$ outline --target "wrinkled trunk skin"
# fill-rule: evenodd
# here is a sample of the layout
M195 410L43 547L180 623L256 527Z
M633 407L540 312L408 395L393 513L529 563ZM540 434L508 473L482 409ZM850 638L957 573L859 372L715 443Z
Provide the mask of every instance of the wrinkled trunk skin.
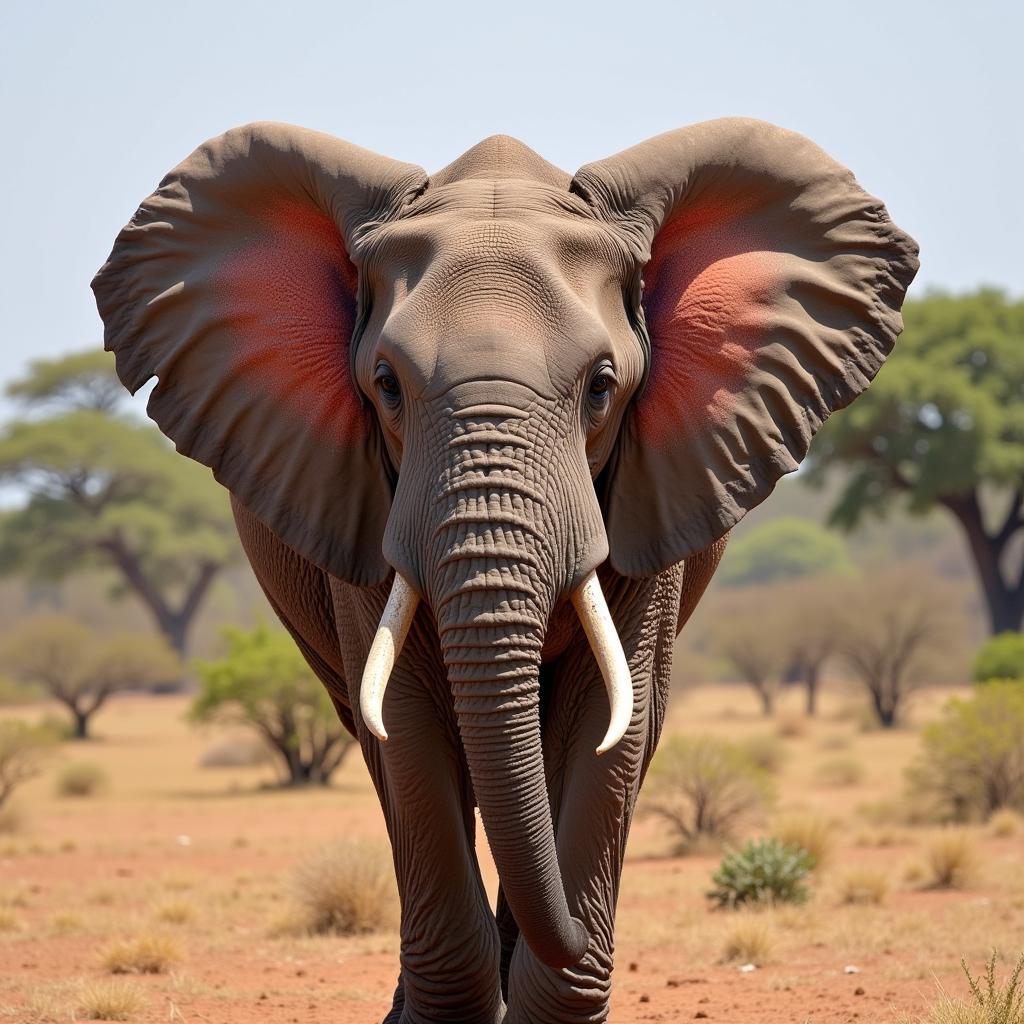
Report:
M421 564L424 594L433 609L466 759L479 809L504 892L525 941L540 961L554 969L579 963L590 942L584 924L571 917L557 861L541 744L539 669L548 619L556 599L606 556L606 541L593 524L597 510L589 475L580 482L583 499L573 502L575 521L567 522L564 512L553 516L547 496L555 479L570 493L586 465L577 447L565 442L568 431L552 444L528 436L525 417L494 417L492 404L482 406L479 419L465 407L452 415L445 444L449 456L441 481L418 481L418 493L431 495L434 508L423 508L419 521L429 523ZM404 464L399 489L417 476ZM402 561L394 548L388 557Z

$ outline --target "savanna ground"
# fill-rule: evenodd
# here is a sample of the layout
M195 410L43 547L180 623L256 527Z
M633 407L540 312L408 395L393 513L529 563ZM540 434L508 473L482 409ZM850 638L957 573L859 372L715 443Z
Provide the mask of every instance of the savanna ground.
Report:
M97 742L64 745L50 769L18 794L23 824L0 840L0 1021L38 1022L79 1020L108 980L128 988L128 1019L144 1024L161 1021L365 1024L380 1019L395 985L398 942L393 922L374 934L353 937L303 936L290 927L293 867L309 852L337 837L373 840L388 857L378 806L358 755L353 752L328 790L286 791L260 788L272 778L270 767L200 768L200 757L218 735L185 724L185 697L124 696L97 717ZM834 824L836 843L807 904L751 913L712 911L704 898L718 855L674 856L673 840L655 820L641 818L634 827L620 901L612 1019L618 1022L703 1020L765 1024L797 1022L893 1022L923 1012L941 986L956 994L966 988L958 966L962 955L976 968L995 946L1011 959L1024 945L1024 831L997 837L981 825L971 831L981 861L963 888L940 890L924 887L920 864L935 830L878 824L867 808L900 795L903 769L919 747L917 729L862 732L839 696L826 697L818 720L798 719L799 693L787 693L775 722L760 718L751 692L720 686L688 690L675 696L666 733L709 733L734 739L779 733L785 755L777 777L778 813L809 813ZM104 963L113 943L141 936L156 942L160 972L113 979ZM86 798L59 797L53 784L62 761L94 761L110 779L106 790ZM865 869L882 902L848 906L838 896L852 871ZM930 719L952 691L935 689L920 696L913 709L914 727ZM822 783L821 764L839 760L860 765L845 778ZM496 878L489 863L484 874L493 896Z

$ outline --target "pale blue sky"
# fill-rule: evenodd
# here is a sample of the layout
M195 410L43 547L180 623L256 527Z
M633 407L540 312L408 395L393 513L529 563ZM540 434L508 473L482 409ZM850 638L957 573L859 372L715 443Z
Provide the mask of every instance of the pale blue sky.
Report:
M754 115L805 133L850 167L922 245L920 284L964 289L984 282L1024 291L1024 133L1020 111L1024 96L1024 4L1009 1L849 3L810 2L600 3L520 2L488 3L294 0L168 3L4 0L0 14L0 182L4 199L0 243L0 385L21 371L29 358L100 343L101 327L87 286L121 226L163 174L203 140L243 121L274 118L324 130L433 171L488 134L509 132L569 171L666 129L721 115Z

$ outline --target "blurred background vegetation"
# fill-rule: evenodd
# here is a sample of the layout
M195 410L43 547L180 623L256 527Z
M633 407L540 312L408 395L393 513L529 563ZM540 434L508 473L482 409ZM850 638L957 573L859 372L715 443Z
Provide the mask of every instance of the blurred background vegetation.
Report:
M678 683L714 681L752 686L767 716L783 687L801 686L807 714L815 714L822 685L844 685L860 695L867 715L883 728L898 725L913 691L926 684L964 682L986 637L1020 631L1024 608L1024 304L993 288L958 295L934 290L906 304L906 331L870 391L851 407L833 417L815 441L807 464L735 530L718 577L679 642ZM97 347L35 362L6 391L17 412L0 428L0 618L0 700L16 703L44 693L68 709L73 735L86 737L90 717L120 690L213 687L211 668L195 672L195 657L244 656L238 630L223 638L225 626L251 629L274 618L241 554L225 493L203 467L177 456L115 380L111 358ZM294 673L279 684L294 693Z

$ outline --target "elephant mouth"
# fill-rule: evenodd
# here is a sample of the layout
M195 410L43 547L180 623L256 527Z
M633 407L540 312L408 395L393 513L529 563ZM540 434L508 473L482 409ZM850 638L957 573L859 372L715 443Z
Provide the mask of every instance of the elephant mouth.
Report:
M599 755L612 749L625 734L633 714L633 688L627 661L596 572L592 570L572 593L571 599L602 675L609 699L610 715L607 732L595 751ZM388 734L383 721L383 701L393 666L401 651L420 600L416 592L400 573L396 572L394 582L366 661L360 689L360 712L367 727L382 743L388 740Z

